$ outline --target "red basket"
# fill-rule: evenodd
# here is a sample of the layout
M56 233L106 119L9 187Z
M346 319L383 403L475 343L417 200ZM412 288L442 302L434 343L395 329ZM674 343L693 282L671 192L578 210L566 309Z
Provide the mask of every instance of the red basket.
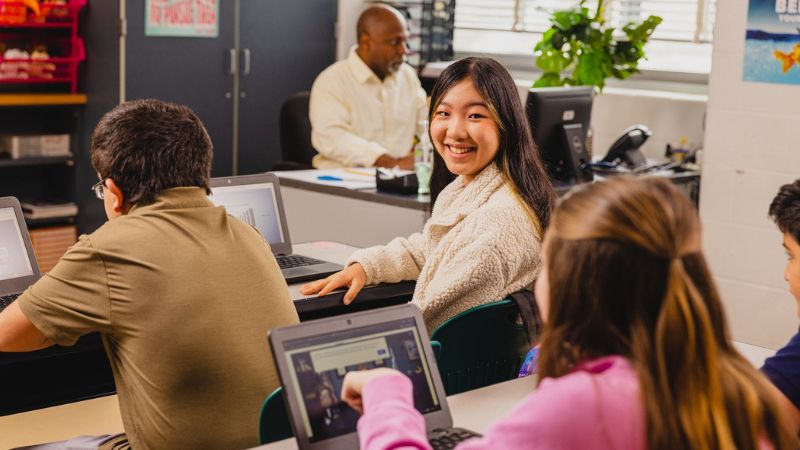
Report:
M20 0L0 0L0 26L29 27L45 28L48 27L72 27L76 30L80 10L86 5L86 0L69 0L64 3L45 2L39 4L39 14L37 15L31 10Z
M0 54L0 84L6 83L11 84L40 84L45 83L52 84L56 83L69 85L72 93L77 91L78 66L85 58L85 51L82 38L70 37L68 38L54 38L48 41L53 53L61 56L51 57L46 59L18 58L4 58ZM0 41L9 36L0 34Z
M15 25L24 23L27 18L27 9L22 2L14 1L8 1L0 0L0 25Z

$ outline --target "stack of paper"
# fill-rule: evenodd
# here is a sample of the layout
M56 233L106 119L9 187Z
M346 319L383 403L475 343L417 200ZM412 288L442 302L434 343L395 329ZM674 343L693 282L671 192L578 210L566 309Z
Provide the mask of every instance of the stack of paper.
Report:
M25 218L33 220L40 219L45 219L65 217L72 217L76 216L78 212L78 208L76 204L72 202L60 203L38 202L21 202L21 205Z
M374 168L337 168L333 169L322 169L274 172L280 178L286 178L318 184L341 187L354 190L363 189L375 189L376 185Z

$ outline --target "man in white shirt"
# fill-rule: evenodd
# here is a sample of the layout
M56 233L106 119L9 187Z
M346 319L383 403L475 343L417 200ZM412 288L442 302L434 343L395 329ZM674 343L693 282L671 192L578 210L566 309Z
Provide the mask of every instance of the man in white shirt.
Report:
M412 140L417 132L417 123L426 117L426 97L414 69L403 61L408 49L406 43L408 36L405 18L396 10L384 5L374 5L365 10L359 18L357 27L358 45L351 49L348 58L331 65L317 77L310 93L310 119L312 127L312 144L319 154L314 157L313 166L319 168L360 166L365 167L399 167L413 170Z

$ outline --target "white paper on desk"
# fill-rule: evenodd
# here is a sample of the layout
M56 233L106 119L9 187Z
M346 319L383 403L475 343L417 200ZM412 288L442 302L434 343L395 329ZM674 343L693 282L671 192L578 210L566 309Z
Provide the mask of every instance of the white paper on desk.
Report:
M320 169L289 171L280 171L274 173L280 178L285 178L323 185L341 187L354 190L365 189L372 189L376 188L375 175L375 168L336 168L334 169ZM320 179L320 177L334 177L342 181Z

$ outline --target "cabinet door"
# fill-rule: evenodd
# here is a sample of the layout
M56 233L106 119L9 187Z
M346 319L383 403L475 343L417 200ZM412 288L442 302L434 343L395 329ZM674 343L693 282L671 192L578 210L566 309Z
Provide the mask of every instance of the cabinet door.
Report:
M212 170L214 176L231 175L233 163L232 156L233 126L232 115L233 77L231 73L230 51L234 48L235 5L233 1L219 1L219 32L217 38L171 37L150 37L144 35L145 0L126 0L127 33L125 49L126 55L126 71L125 75L126 99L155 98L187 105L193 109L206 126L213 142L215 155Z
M267 171L281 159L279 132L279 113L282 103L293 93L310 89L316 76L324 69L335 61L335 46L336 0L240 0L240 69L238 156L238 173L243 174ZM249 67L245 67L247 59L249 52Z

